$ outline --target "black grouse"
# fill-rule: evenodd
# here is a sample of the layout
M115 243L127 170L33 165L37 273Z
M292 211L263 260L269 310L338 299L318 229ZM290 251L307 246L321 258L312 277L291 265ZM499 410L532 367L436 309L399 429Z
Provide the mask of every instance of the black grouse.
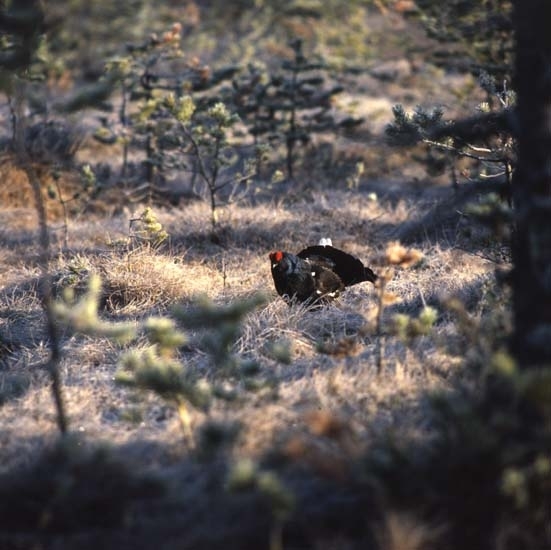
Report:
M276 290L286 301L291 302L295 300L302 302L316 303L329 301L338 297L344 288L364 281L376 282L378 276L357 258L321 241L319 245L307 247L296 255L278 250L269 254L271 270Z

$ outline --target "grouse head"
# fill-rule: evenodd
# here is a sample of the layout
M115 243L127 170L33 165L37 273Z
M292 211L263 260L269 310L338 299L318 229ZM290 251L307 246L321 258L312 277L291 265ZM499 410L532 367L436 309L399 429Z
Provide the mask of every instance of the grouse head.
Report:
M284 253L283 252L278 250L269 254L269 257L272 263L272 269L276 266L282 261L284 257Z
M275 286L278 293L282 296L286 296L290 298L295 294L301 284L301 279L306 280L310 271L306 266L305 262L294 255L279 250L274 252L270 253L271 271Z
M279 250L274 252L270 253L269 258L270 256L272 275L275 273L281 275L285 274L288 276L293 270L299 258L291 254Z
M341 291L346 287L365 281L375 282L377 277L373 271L352 255L326 244L309 247L301 251L296 255L278 250L269 254L272 275L277 293L289 302L296 301L312 303L327 302L339 296Z

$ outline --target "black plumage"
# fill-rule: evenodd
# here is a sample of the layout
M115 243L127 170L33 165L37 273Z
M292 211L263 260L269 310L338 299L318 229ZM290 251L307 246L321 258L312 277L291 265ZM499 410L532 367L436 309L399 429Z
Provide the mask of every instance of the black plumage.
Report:
M377 280L377 276L370 268L365 266L359 259L343 251L328 245L315 245L307 248L298 253L298 257L309 261L314 264L320 265L334 272L342 281L345 286L350 286L361 282L368 281L373 283Z
M296 300L302 302L325 302L337 298L345 287L366 281L374 283L377 279L376 274L368 267L364 266L359 259L330 245L318 245L305 248L296 255L287 252L279 251L270 253L271 270L276 290L278 294L288 301Z

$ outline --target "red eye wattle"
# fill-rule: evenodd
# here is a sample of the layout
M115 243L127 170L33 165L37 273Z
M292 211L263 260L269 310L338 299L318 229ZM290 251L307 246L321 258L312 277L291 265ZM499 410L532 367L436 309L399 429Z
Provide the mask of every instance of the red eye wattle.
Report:
M271 252L270 257L271 261L275 263L279 263L283 258L283 254L282 251Z

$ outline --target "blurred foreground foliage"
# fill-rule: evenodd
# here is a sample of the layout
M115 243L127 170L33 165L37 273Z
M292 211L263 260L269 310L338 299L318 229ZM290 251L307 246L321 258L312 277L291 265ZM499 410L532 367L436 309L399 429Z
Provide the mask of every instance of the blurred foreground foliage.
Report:
M551 538L549 531L548 515L551 502L551 431L551 368L524 372L518 370L509 354L497 351L484 367L481 390L474 394L438 395L433 397L435 428L431 443L422 445L389 439L381 445L370 450L365 463L367 473L392 507L403 510L418 509L424 519L435 525L445 525L447 548L498 548L534 550L548 548Z
M122 385L155 393L176 408L185 435L191 445L193 438L191 408L207 412L213 398L236 400L244 388L252 388L251 384L243 384L244 380L257 374L257 369L252 369L249 364L232 354L232 347L239 336L241 320L264 302L264 297L260 295L249 297L228 306L216 306L207 299L198 300L195 305L190 307L180 306L173 309L174 316L184 327L201 331L202 335L196 338L211 357L215 375L209 379L190 368L179 355L178 350L188 342L187 335L178 329L175 321L167 317L149 317L140 323L103 321L98 314L101 291L101 279L96 275L90 275L87 291L76 300L69 287L63 298L53 303L52 308L58 323L72 331L94 337L104 337L123 344L137 341L138 337L145 336L147 347L135 345L122 355L116 381ZM257 390L272 384L268 381L260 381L253 387Z
M129 509L133 503L158 497L165 492L161 480L151 475L138 474L122 461L115 458L107 447L85 448L76 436L66 436L38 457L29 458L30 465L19 467L16 471L0 474L0 500L1 524L0 543L4 548L12 547L13 537L9 543L9 532L44 533L78 533L84 530L116 528L122 526L128 519ZM25 544L25 537L21 537L19 541Z

